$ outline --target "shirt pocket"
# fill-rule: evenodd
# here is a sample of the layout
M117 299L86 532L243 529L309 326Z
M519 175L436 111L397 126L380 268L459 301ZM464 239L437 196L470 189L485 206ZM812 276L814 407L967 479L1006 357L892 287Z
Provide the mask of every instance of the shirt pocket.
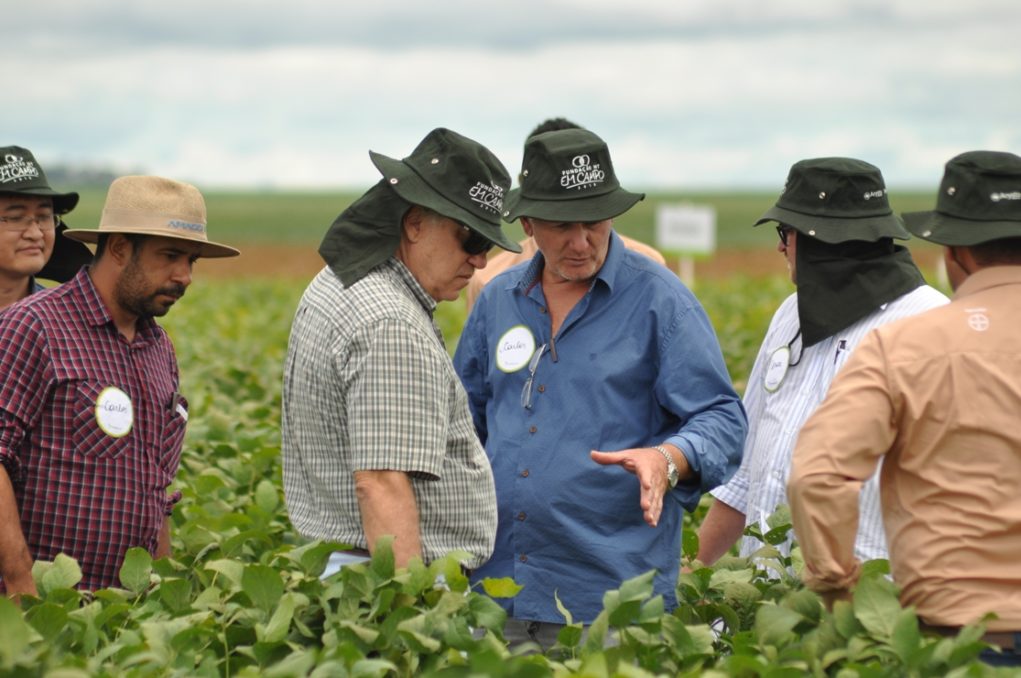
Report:
M112 387L124 398L118 398L115 404L122 405L124 401L131 405L129 417L126 421L123 414L111 425L101 426L101 397L108 400L108 386L103 386L91 381L80 381L75 384L73 419L73 428L71 436L74 449L77 454L91 459L116 459L133 448L135 417L134 406L123 391ZM126 428L126 432L120 433Z
M185 398L178 396L168 412L163 425L160 454L161 454L160 463L163 467L171 471L176 468L179 461L188 419L188 404Z

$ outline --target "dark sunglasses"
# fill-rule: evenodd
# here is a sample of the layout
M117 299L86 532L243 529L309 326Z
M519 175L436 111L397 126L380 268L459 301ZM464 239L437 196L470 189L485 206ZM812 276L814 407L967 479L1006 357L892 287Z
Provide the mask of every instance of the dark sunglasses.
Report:
M468 232L468 236L462 241L461 246L466 253L472 256L488 252L493 247L493 243L488 239L477 232L462 224L462 228Z
M777 224L776 229L777 233L782 244L786 247L788 244L788 236L791 231L795 229L785 224Z

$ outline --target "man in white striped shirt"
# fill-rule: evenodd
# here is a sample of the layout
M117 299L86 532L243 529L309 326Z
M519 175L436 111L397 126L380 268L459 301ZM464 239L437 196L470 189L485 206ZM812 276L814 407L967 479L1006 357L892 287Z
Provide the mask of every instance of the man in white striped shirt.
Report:
M893 238L905 240L911 237L890 207L882 174L874 165L850 158L822 158L799 161L792 167L778 202L755 223L777 222L778 249L784 256L797 291L786 299L774 315L748 379L743 403L750 423L741 467L729 483L711 492L715 499L700 529L698 561L711 566L735 544L748 526L757 525L764 535L770 530L766 519L787 503L785 490L793 448L802 425L822 401L831 382L860 340L874 327L948 303L947 297L925 283L906 248L893 244ZM856 541L856 554L862 561L887 557L887 545L881 519L877 474L864 485L860 499L860 520ZM739 555L751 557L764 545L758 539L744 535ZM789 543L779 547L789 553Z

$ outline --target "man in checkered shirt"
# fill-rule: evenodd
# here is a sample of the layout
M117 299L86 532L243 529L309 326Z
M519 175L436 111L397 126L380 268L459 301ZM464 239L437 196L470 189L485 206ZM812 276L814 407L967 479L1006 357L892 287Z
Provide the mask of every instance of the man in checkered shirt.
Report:
M491 555L496 527L495 491L491 470L474 428L463 389L432 316L439 300L456 300L475 270L486 265L486 253L494 244L513 252L520 248L500 231L501 202L511 183L506 169L486 147L442 127L433 131L403 161L369 153L384 178L337 218L319 249L327 265L309 285L295 314L284 373L282 425L283 479L288 510L295 528L306 537L347 543L356 550L334 553L324 577L353 561L367 558L381 536L391 535L397 564L402 567L414 556L428 562L453 551L465 551L464 567L476 568Z
M180 494L166 495L176 473L187 420L187 403L178 391L178 370L171 340L153 318L164 315L190 285L192 265L198 257L237 256L235 249L207 241L204 199L195 187L159 177L118 178L109 189L98 230L66 230L65 237L98 245L93 263L64 285L36 293L0 314L0 577L8 595L36 594L31 568L35 560L51 560L62 552L76 559L82 569L81 589L90 590L117 585L125 552L132 547L144 547L155 557L170 555L169 515Z

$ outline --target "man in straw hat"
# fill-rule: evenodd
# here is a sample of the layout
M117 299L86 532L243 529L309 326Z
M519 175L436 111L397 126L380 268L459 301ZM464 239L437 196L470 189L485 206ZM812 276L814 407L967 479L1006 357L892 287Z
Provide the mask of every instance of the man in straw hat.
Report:
M513 617L506 630L509 642L532 640L545 647L552 645L563 621L556 596L578 622L591 623L602 608L603 594L626 579L656 569L655 590L673 607L678 572L683 509L693 510L703 492L725 481L737 467L747 422L708 318L692 293L666 268L624 247L611 222L645 196L621 188L605 142L589 130L568 129L539 134L526 141L519 189L512 192L505 219L519 219L540 250L530 261L507 270L486 286L464 328L454 362L466 386L477 429L493 465L499 504L499 525L494 556L475 577L511 577L525 588L514 598L502 602Z
M788 523L783 513L770 520L779 507L788 505L785 489L793 449L800 427L825 396L831 382L861 340L872 328L947 303L946 296L926 284L907 250L893 241L911 237L889 205L885 182L878 167L854 158L829 157L802 160L792 165L782 194L754 226L774 221L779 237L777 248L785 257L790 277L798 289L783 302L772 319L748 379L743 402L750 421L741 467L728 484L712 491L715 499L699 530L698 560L710 566L739 540L747 526L755 526L762 535ZM862 518L855 543L856 555L863 560L888 557L879 507L877 480L868 481L862 491ZM741 557L773 554L759 538L745 535L740 546ZM790 542L776 545L783 555L789 554Z
M35 281L36 276L64 282L91 260L92 254L85 245L60 237L66 228L60 217L73 210L80 198L77 192L62 193L51 189L42 168L28 149L16 146L0 147L0 311L44 287Z
M431 131L403 161L369 152L383 179L336 218L319 250L327 264L305 291L294 318L284 373L282 416L283 481L290 518L298 531L307 537L344 542L357 550L334 554L324 577L352 561L366 558L383 535L392 536L396 563L402 567L414 556L428 562L455 550L467 553L464 567L477 568L491 554L496 520L493 480L485 455L473 429L464 391L458 380L433 315L438 302L456 299L475 270L486 265L486 254L493 244L515 252L518 248L500 229L500 214L510 182L506 169L486 147L455 132L441 128Z
M171 340L153 318L164 315L190 285L193 263L197 258L235 256L237 249L207 241L205 202L196 187L159 177L133 176L118 178L110 185L98 230L67 230L64 236L98 245L94 262L64 285L37 293L0 316L0 470L0 574L9 594L35 593L31 572L33 559L51 560L61 552L78 559L82 572L81 588L89 590L116 585L126 549L144 547L155 557L169 555L169 514L180 495L168 496L165 490L176 474L187 417L187 403L178 391L178 371Z
M947 633L988 618L986 641L1003 648L1003 653L988 653L986 661L1021 665L1021 427L1017 424L1021 405L1021 176L1021 157L1005 152L975 151L959 155L947 162L934 211L904 214L907 228L917 236L944 246L944 259L955 294L951 304L874 330L862 341L814 415L806 423L797 444L788 488L795 531L804 551L806 584L830 599L846 597L857 581L861 566L851 547L859 513L858 490L881 462L880 494L894 580L901 588L901 604L914 607L923 622Z

